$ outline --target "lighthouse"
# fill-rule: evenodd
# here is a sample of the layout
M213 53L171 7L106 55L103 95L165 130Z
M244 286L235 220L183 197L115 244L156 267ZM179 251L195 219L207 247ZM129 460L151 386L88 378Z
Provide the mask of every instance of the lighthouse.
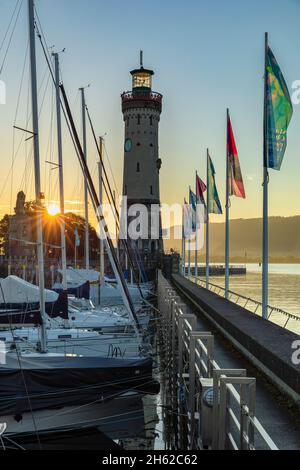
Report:
M141 236L136 240L129 240L129 244L139 257L147 267L155 265L163 251L160 221L158 235L154 237L151 228L151 217L150 212L153 207L159 208L160 202L160 190L159 179L162 162L159 153L159 125L162 108L162 94L152 91L152 83L154 72L143 67L143 55L141 51L140 60L140 68L131 71L132 81L132 90L122 93L122 112L125 125L124 154L123 194L127 199L127 215L132 205L140 204L147 208L148 214L147 234L141 230ZM132 219L128 217L128 225Z

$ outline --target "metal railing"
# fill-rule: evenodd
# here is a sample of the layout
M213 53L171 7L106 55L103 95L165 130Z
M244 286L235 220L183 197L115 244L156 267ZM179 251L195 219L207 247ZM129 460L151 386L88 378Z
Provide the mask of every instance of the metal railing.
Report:
M150 91L141 92L127 91L128 92L124 92L121 96L123 103L125 102L145 100L151 101L155 101L161 104L163 97L161 93Z
M262 303L256 300L238 293L229 290L229 300L237 305L241 306L250 312L258 315L262 315ZM278 323L278 316L276 319L274 315L280 315L284 317L282 321L283 322L281 326L284 328L288 328L290 320L300 322L300 315L290 313L282 309L268 305L268 320ZM220 296L225 298L225 288L221 286L211 283L209 283L209 290L214 293ZM186 278L199 285L202 287L206 288L206 280L197 278L193 275L187 275ZM297 328L300 329L300 323ZM292 326L292 331L295 330Z
M167 441L170 448L195 450L205 448L217 450L227 449L242 450L265 449L277 451L277 447L255 415L256 388L256 378L247 377L246 370L222 369L214 359L214 336L209 332L197 331L197 320L195 315L187 313L187 307L181 301L176 292L160 273L158 277L158 308L160 312L160 351L162 374L164 379L163 388L164 409L168 410L169 424L172 430Z

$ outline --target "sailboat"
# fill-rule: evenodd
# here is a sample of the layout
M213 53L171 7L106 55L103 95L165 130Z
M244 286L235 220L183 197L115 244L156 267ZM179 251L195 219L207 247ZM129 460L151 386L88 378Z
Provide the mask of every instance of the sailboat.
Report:
M112 309L108 310L95 309L92 303L88 306L81 304L81 306L75 305L74 299L68 301L67 290L66 246L64 220L62 216L61 221L62 271L63 282L59 290L61 298L67 303L67 310L60 315L53 315L54 306L50 306L51 316L48 308L45 313L43 322L48 331L48 348L55 351L88 355L95 353L106 356L112 355L129 356L139 356L143 352L148 350L148 345L142 344L141 339L134 334L129 334L134 328L134 322L129 318L127 309L123 308L121 315ZM25 312L31 311L35 302L33 287L15 278L10 277L3 281L3 304L5 308L15 309L20 308L20 302L13 293L14 300L5 287L10 287L14 293L16 284L20 294ZM57 122L59 169L61 212L64 215L64 193L61 130L61 120L59 90L59 69L58 54L55 52L55 83L57 95ZM15 337L17 342L26 343L26 349L32 342L36 343L40 341L39 333L35 328L28 328L18 329L13 335L8 331L3 336L8 347L13 343ZM144 312L140 317L141 324L146 327L150 319L149 314ZM115 288L112 290L118 292L118 300L121 300L120 291ZM43 291L51 298L51 291ZM22 320L29 317L22 314ZM121 336L114 333L127 333ZM97 333L101 331L101 339Z
M40 340L40 351L34 351L30 348L31 342L27 347L18 347L18 331L11 329L14 349L9 350L6 355L6 364L0 366L0 422L5 423L4 436L28 432L36 433L81 426L100 425L108 401L114 400L117 414L118 407L115 399L121 397L125 400L134 394L157 393L157 385L152 376L152 361L149 357L143 358L101 358L97 352L94 356L81 357L76 351L73 355L65 351L54 354L49 347L49 334L53 334L53 330L47 328L46 293L44 282L44 262L42 220L41 211L37 212L37 248L39 271L39 303L40 325L38 329L30 329L29 334L36 330ZM37 98L37 84L35 38L35 24L34 1L28 0L29 36L31 72L32 111L36 201L38 207L41 207L38 113ZM124 282L116 265L115 258L111 256L112 266L119 281L123 287ZM131 314L132 304L125 287L123 298ZM71 330L61 329L61 334L68 336ZM61 338L57 350L61 348L65 338ZM81 335L85 332L76 330ZM9 332L1 332L5 336Z
M99 273L94 270L89 270L69 268L66 270L67 282L67 289L69 294L78 295L77 292L81 290L84 297L92 300L93 304L101 307L105 306L118 305L123 303L122 296L118 285L116 279L105 277L104 278L100 285L100 293L99 290ZM151 296L153 287L152 283L145 283L140 285L132 284L128 284L128 291L134 303L142 303L144 299L149 299ZM62 292L63 288L63 284L57 282L53 285L53 289L57 292ZM58 271L63 275L62 269Z

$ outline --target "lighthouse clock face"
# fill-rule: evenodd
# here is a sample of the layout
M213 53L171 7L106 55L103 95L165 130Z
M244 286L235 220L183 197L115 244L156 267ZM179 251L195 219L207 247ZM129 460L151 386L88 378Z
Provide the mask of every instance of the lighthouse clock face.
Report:
M125 145L125 152L127 153L131 151L132 147L132 141L129 137L127 140L126 138Z

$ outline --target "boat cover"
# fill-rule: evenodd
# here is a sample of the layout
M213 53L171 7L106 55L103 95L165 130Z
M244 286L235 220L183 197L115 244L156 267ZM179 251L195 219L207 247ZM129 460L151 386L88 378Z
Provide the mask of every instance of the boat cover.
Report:
M71 283L75 283L82 284L88 281L90 283L99 281L99 277L100 275L98 271L89 269L80 269L68 268L66 272L67 278L67 282ZM61 274L62 274L62 270L58 270Z
M39 310L21 310L18 309L14 310L0 310L0 326L23 325L41 325L42 323L40 312ZM0 334L0 341L1 339L1 332Z
M97 428L93 427L94 428L75 429L64 431L60 431L45 433L39 432L39 440L37 440L36 434L29 433L10 436L10 440L6 436L2 436L3 442L7 450L20 450L20 446L25 450L60 451L97 451L102 450L119 451L123 449L114 441Z
M70 357L41 355L35 356L22 356L18 359L16 355L7 354L7 363L0 366L0 416L10 415L21 417L22 413L30 411L79 405L99 400L110 399L130 391L134 391L145 394L156 394L159 390L159 385L152 377L152 358L128 358Z
M28 318L30 312L39 310L39 302L40 298L39 287L29 283L15 276L9 276L6 278L0 280L0 315L2 310L14 310L18 311L25 321L15 321L15 323L32 324L32 319ZM58 293L51 290L45 289L45 300L46 312L51 318L60 317L68 320L67 301L67 295L62 292ZM16 320L18 315L13 315ZM1 318L0 324L4 324Z
M35 303L39 302L40 296L39 287L32 284L22 279L15 276L9 276L6 278L0 280L0 303L5 305L10 304L28 304ZM58 294L50 290L45 289L45 303L52 303L56 302L58 298Z
M70 295L74 296L79 299L84 299L89 300L90 298L90 284L88 281L83 284L78 284L80 285L74 284L68 284L67 291L68 295ZM63 293L63 288L62 284L55 283L52 290L59 294Z

